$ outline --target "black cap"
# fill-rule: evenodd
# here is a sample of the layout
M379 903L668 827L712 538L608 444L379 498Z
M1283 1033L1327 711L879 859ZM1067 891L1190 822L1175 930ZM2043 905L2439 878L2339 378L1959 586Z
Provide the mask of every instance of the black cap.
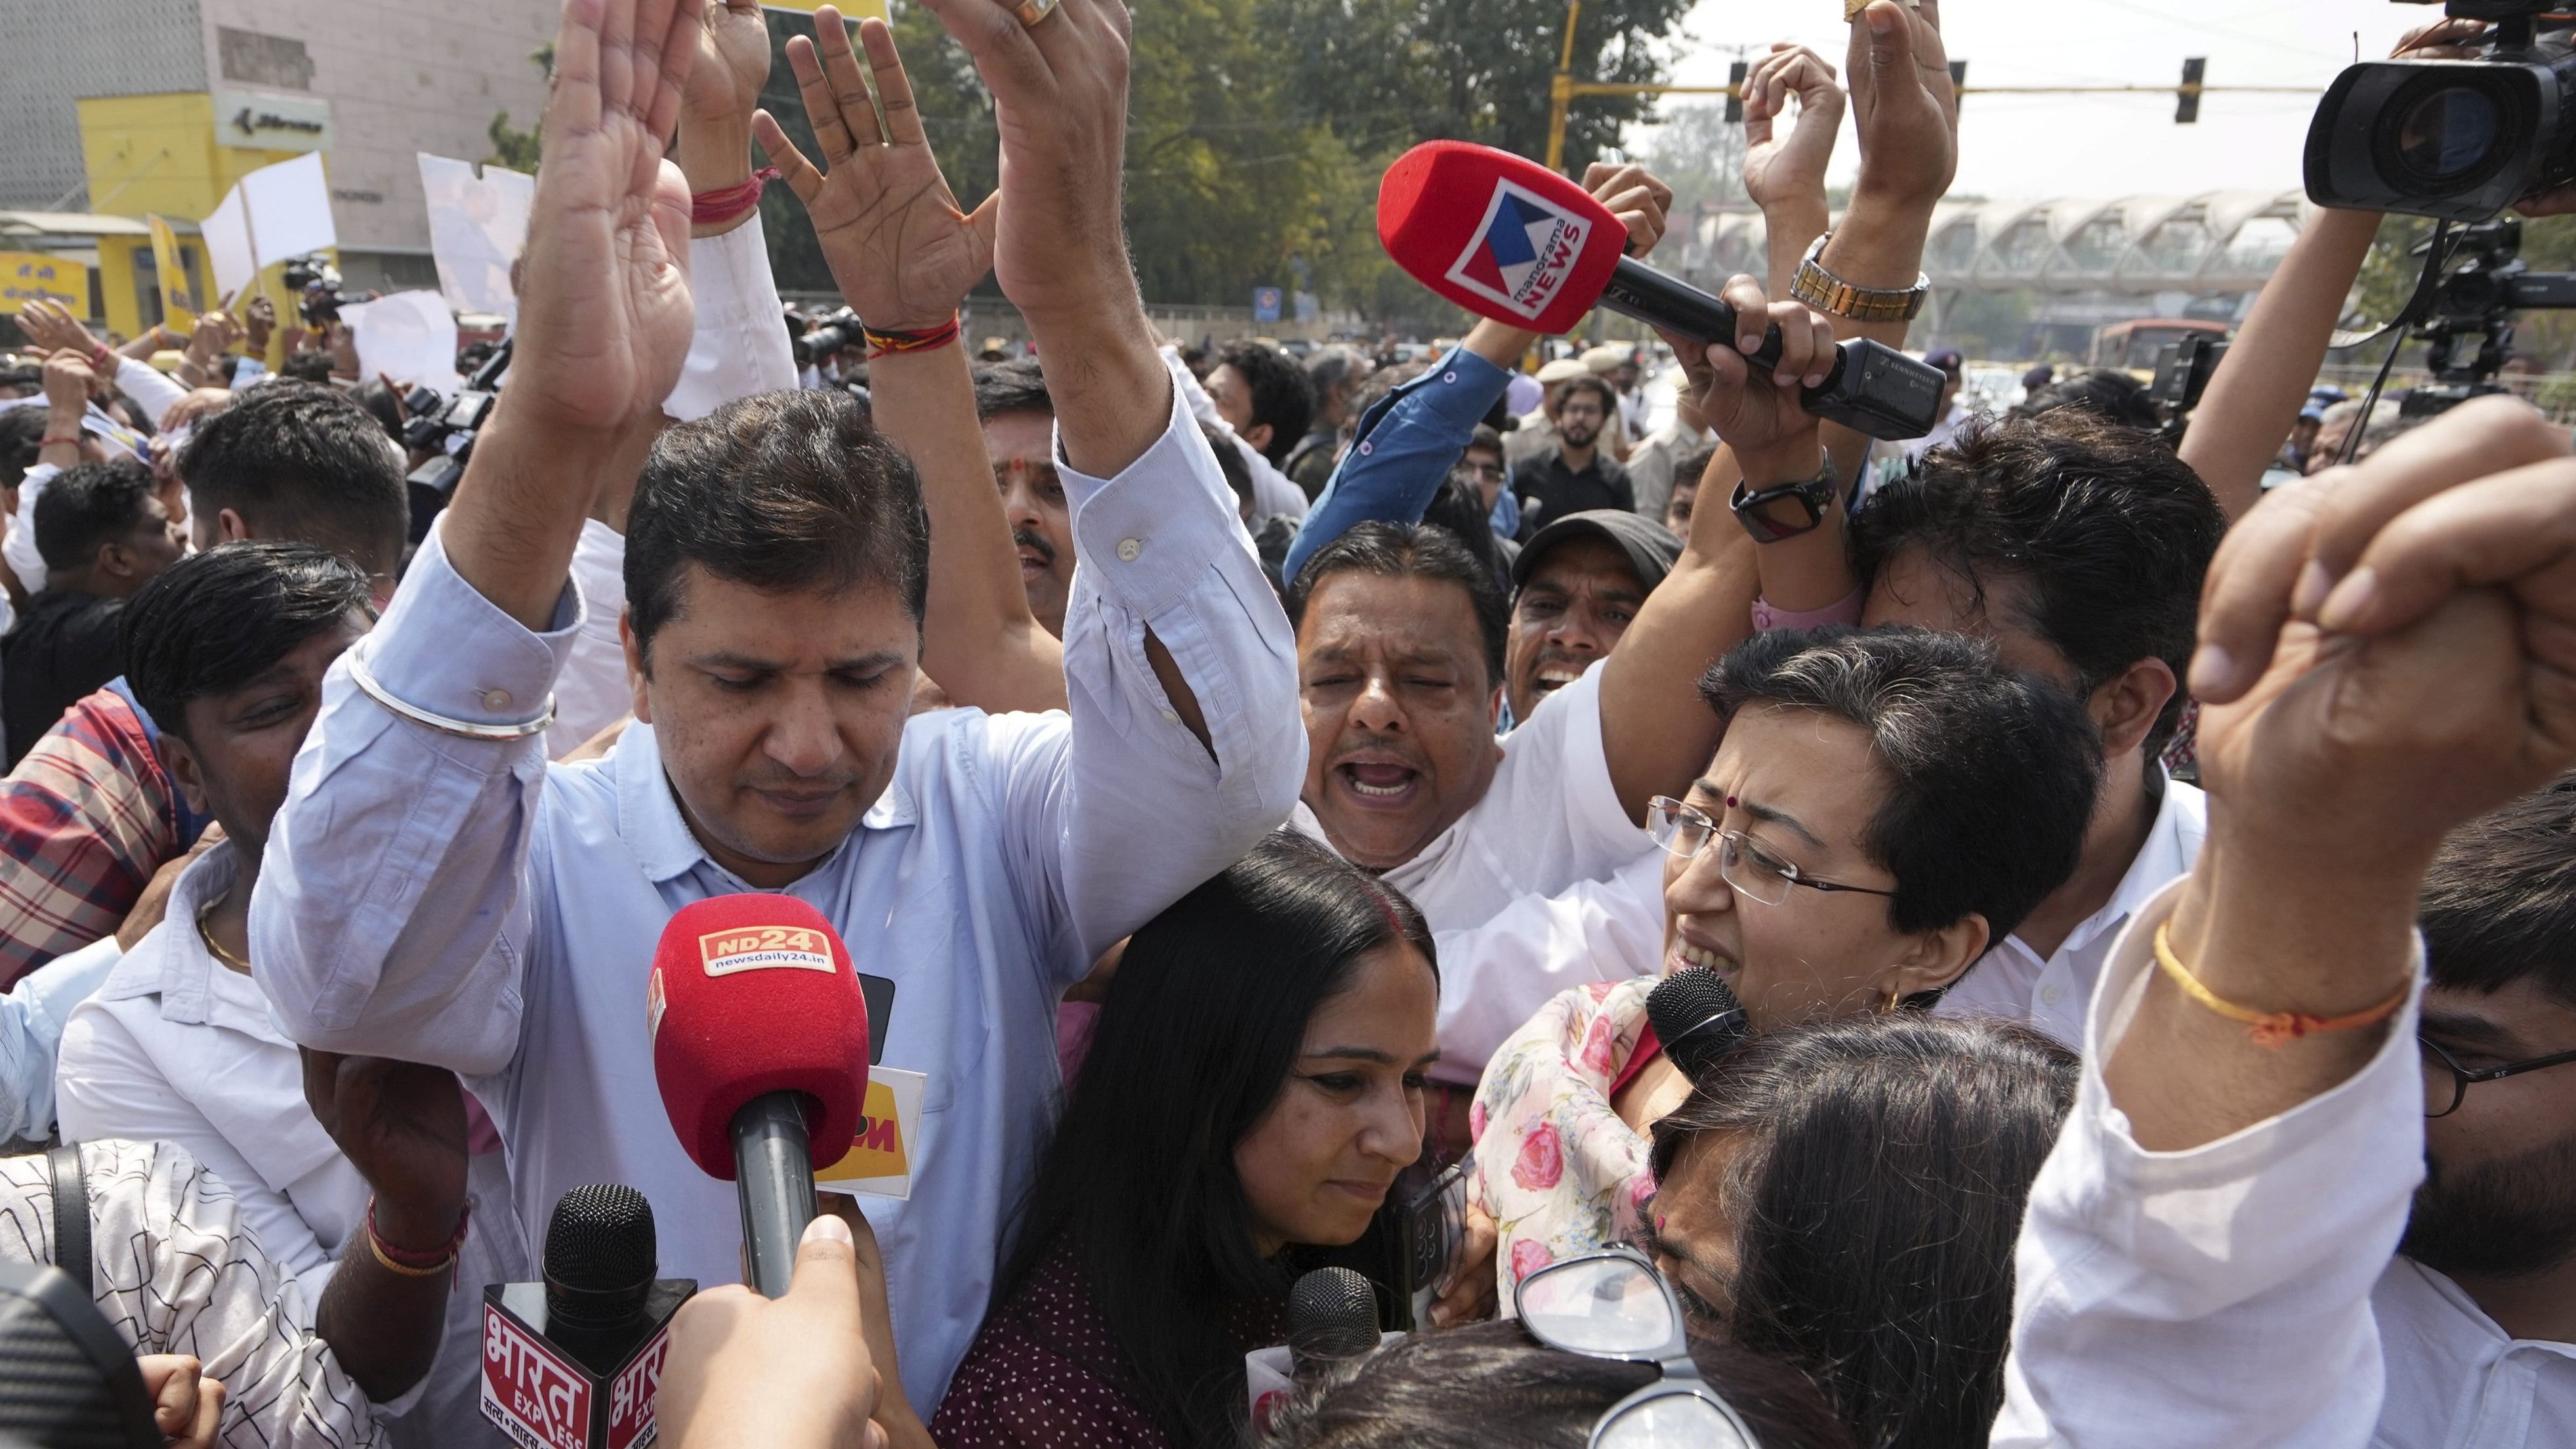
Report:
M1569 514L1543 526L1522 547L1512 566L1511 576L1515 589L1524 584L1546 554L1561 544L1580 538L1597 538L1611 543L1624 554L1646 593L1651 593L1673 569L1683 548L1682 540L1659 523L1629 511L1601 508Z

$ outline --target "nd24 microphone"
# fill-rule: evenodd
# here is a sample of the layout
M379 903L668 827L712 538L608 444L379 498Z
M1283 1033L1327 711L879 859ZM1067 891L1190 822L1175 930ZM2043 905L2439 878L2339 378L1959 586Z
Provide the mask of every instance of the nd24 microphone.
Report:
M767 1297L781 1297L788 1289L799 1237L817 1212L814 1173L846 1155L862 1119L868 1076L869 1042L866 1005L845 945L817 910L785 894L745 893L696 901L675 913L659 940L647 993L656 1082L679 1142L704 1172L738 1184L750 1282Z
M1716 1062L1753 1033L1740 999L1715 972L1705 967L1691 967L1669 974L1650 992L1647 1002L1648 1017L1667 1057L1694 1083L1700 1082Z
M1609 210L1568 178L1508 152L1460 141L1431 141L1400 156L1382 179L1378 208L1379 237L1392 259L1425 287L1471 312L1524 330L1564 334L1598 306L1707 343L1734 343L1735 310L1720 298L1625 256L1627 230ZM1801 404L1815 416L1881 439L1909 439L1927 434L1938 421L1943 374L1929 365L1866 338L1842 342L1824 383L1801 391ZM1780 360L1781 341L1775 325L1747 362L1766 369Z
M491 1284L485 1291L481 1408L486 1417L517 1443L541 1449L634 1449L656 1437L656 1402L671 1318L697 1288L694 1279L657 1279L657 1241L650 1203L634 1188L614 1184L576 1187L557 1200L543 1246L542 1283Z

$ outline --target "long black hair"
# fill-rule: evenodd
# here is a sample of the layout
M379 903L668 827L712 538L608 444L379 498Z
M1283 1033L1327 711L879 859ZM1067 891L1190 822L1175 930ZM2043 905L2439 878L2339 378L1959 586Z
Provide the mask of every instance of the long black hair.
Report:
M2077 1058L2027 1026L1902 1012L1819 1022L1756 1036L1723 1059L1681 1108L1654 1126L1656 1181L1671 1191L1682 1145L1708 1133L1731 1139L1716 1186L1735 1230L1737 1265L1726 1337L1741 1346L1804 1363L1866 1445L1879 1449L1959 1449L1984 1445L2001 1404L2012 1300L2014 1248L2028 1193L2076 1093Z
M1400 940L1432 962L1432 933L1413 904L1313 841L1282 831L1159 915L1133 935L1106 997L1085 1062L1033 1187L993 1302L1000 1309L1067 1243L1133 1375L1131 1387L1176 1445L1231 1444L1242 1414L1242 1349L1227 1327L1230 1309L1267 1299L1283 1301L1291 1281L1287 1266L1259 1256L1233 1149L1280 1096L1318 1005L1351 985L1361 957Z

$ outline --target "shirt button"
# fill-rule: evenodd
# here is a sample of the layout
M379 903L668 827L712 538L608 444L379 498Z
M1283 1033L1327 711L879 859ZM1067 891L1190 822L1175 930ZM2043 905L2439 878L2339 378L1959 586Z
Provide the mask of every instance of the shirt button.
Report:
M508 691L492 687L481 692L479 701L484 710L496 712L507 709L512 702L512 697Z
M2062 1000L2064 993L2062 985L2052 983L2042 989L2040 995L2043 1003L2050 1006L2055 1006Z
M1120 540L1115 551L1122 562L1133 562L1141 555L1142 543L1133 537Z
M1175 723L1180 722L1180 717L1175 709L1166 707L1161 710L1162 717L1168 722Z
M1454 371L1443 373L1442 381L1445 383L1455 383L1458 377Z
M1364 456L1369 455L1373 453L1373 442L1368 442L1364 441L1358 445L1358 451Z

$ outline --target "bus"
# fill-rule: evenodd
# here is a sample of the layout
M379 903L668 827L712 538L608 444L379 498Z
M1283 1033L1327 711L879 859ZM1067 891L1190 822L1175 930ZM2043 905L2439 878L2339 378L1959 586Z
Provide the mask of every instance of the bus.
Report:
M2219 322L2177 318L2147 318L2105 324L2095 334L2090 366L2152 373L2163 349L2191 335L2206 335L2212 342L2225 340L2229 329Z

